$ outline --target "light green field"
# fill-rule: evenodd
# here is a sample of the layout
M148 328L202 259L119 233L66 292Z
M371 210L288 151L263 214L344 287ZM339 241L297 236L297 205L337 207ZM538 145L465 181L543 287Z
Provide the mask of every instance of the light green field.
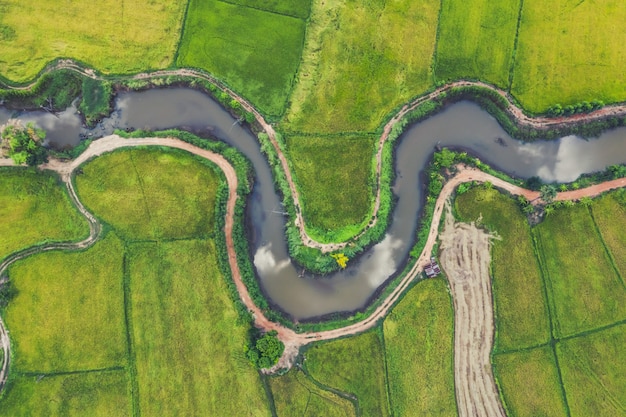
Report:
M124 239L134 240L197 237L206 237L213 231L215 196L218 179L211 168L192 155L182 151L165 151L154 148L144 149L132 149L106 154L85 165L82 169L83 173L76 177L77 192L83 203L100 218L116 229Z
M128 255L133 341L137 372L137 383L139 391L139 403L142 415L221 415L226 416L245 415L258 416L271 414L259 375L244 357L243 346L247 339L248 324L238 324L238 315L232 304L224 278L218 271L214 242L192 240L163 243L132 244Z
M599 230L603 240L611 254L616 267L621 275L622 283L626 274L626 234L622 227L616 227L616 225L622 225L626 224L626 208L615 198L615 194L611 194L600 198L594 201L592 205L592 210L593 218Z
M624 359L624 346L626 346L626 326L623 324L604 331L564 341L557 344L557 352L569 404L572 416L611 416L626 415L626 378L624 377L626 370Z
M373 197L371 169L372 161L375 150L376 138L369 136L349 136L327 137L287 136L287 149L302 196L303 212L307 229L312 237L335 241L344 241L362 229L362 224L368 215Z
M596 231L588 209L582 205L569 208L562 208L557 210L534 229L545 270L547 290L553 306L553 319L556 336L565 336L603 326L626 318L626 291L611 265L608 256Z
M525 108L531 111L542 111L557 103L564 105L597 99L607 102L622 101L626 96L626 85L623 81L623 69L626 65L626 50L622 47L626 42L626 32L621 29L626 18L626 3L620 0L608 0L601 2L561 0L547 2L540 0L524 0L514 74L512 92Z
M49 241L73 241L87 236L89 230L87 223L72 204L58 177L48 173L42 173L34 169L16 168L0 168L0 237L0 260L17 250L22 249L38 243Z
M225 2L259 9L275 13L306 19L310 12L311 0L221 0Z
M402 0L390 2L380 1L358 2L354 0L315 0L312 7L311 22L307 28L307 39L299 72L299 81L290 100L291 104L284 123L287 130L317 133L371 131L377 128L392 109L427 90L432 84L431 62L434 51L438 14L440 2L433 0L418 1Z
M85 251L76 253L56 252L47 252L27 258L10 267L9 274L17 293L5 310L4 317L11 335L13 360L11 369L21 372L39 372L43 373L99 369L126 365L126 345L122 283L123 243L111 232L104 239Z
M107 0L95 2L43 2L36 0L6 0L0 6L0 49L2 53L0 60L0 74L14 81L24 81L32 79L49 61L59 57L71 57L107 73L131 73L167 67L172 64L180 34L185 3L160 0L127 0L123 1Z
M128 416L132 414L128 394L129 389L126 370L117 371L105 371L64 375L56 375L46 376L40 380L35 376L20 376L11 382L1 402L0 416L12 417L41 416L82 416L105 417Z
M455 205L457 212L464 221L475 221L482 216L482 224L491 230L496 231L502 239L493 242L491 271L496 317L495 351L503 351L538 345L547 342L550 337L550 328L541 275L532 244L530 229L525 217L514 200L493 189L488 190L483 187L477 187L457 197Z
M390 397L394 416L448 416L457 414L454 383L453 343L454 327L454 318L452 304L446 282L442 277L418 283L416 287L410 290L386 318L383 325Z
M526 351L495 355L493 358L495 373L503 400L509 416L527 416L564 417L568 415L553 352L551 346L546 346Z
M300 19L213 0L190 0L183 38L179 47L177 65L183 67L194 67L206 70L225 82L249 100L263 112L271 116L282 115L300 60L306 22Z
M520 6L520 0L509 1L503 0L490 1L484 0L453 0L442 2L438 37L435 75L439 80L451 81L459 79L480 79L497 85L503 88L508 88Z
M315 345L306 351L305 367L312 377L320 383L335 389L356 395L361 416L381 417L389 415L389 408L385 383L384 354L380 338L375 332L371 331L363 334L345 339Z
M276 412L278 417L302 416L316 417L315 416L335 417L344 416L356 416L356 411L354 406L350 401L331 392L323 390L317 386L302 372L298 370L293 370L282 376L269 378L269 382L273 395Z

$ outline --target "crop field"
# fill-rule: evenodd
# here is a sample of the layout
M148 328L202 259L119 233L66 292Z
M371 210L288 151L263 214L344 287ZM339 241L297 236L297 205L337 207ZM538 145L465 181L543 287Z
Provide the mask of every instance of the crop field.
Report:
M131 415L131 404L128 397L128 383L126 371L121 370L54 375L48 375L42 378L35 376L19 376L9 387L1 402L0 416L12 417L23 416L66 416L123 417Z
M616 227L616 225L622 225L626 224L626 209L624 203L620 203L616 193L612 193L595 200L591 207L593 218L603 240L611 254L616 267L623 283L626 275L626 235L623 231L623 227Z
M333 0L329 1L315 1L312 6L311 23L307 29L307 38L297 86L294 90L284 124L287 130L317 133L371 131L377 128L388 113L395 107L428 89L433 84L431 67L440 2L431 0L417 2L408 0L389 2L378 1L364 2Z
M74 58L107 73L134 73L151 69L164 68L172 65L182 24L185 2L173 2L165 0L126 0L122 2L111 0L92 2L43 2L36 0L6 0L0 6L0 48L2 55L0 62L0 74L10 80L23 82L32 79L49 61L61 57Z
M58 178L50 173L43 173L33 169L17 168L0 168L0 235L0 260L17 250L47 241L68 241L77 240L88 235L88 226L86 221L72 205L66 191Z
M152 148L123 150L102 156L82 168L83 173L76 177L77 191L83 203L88 208L113 227L126 239L135 240L208 236L213 227L215 194L218 180L212 169L196 158L182 151L166 151ZM107 176L101 174L108 169ZM196 198L189 198L190 194Z
M495 351L504 351L546 343L550 337L550 328L542 278L535 256L529 226L524 215L513 200L492 189L488 190L483 187L476 187L457 197L455 208L463 221L475 221L482 216L482 224L499 235L502 239L494 241L492 251L492 280L496 319L496 333L494 347Z
M572 416L607 415L624 415L626 411L626 367L623 358L626 341L626 324L622 324L603 331L572 339L563 341L557 344L557 352L569 404Z
M307 226L312 236L326 238L330 232L335 241L341 241L352 236L359 231L369 212L373 197L371 167L375 149L376 137L362 136L319 137L287 136L287 150L293 165L296 178L303 197L303 212Z
M124 302L122 290L123 243L111 232L105 239L83 252L68 253L64 252L46 252L22 260L10 267L9 273L17 294L7 307L4 314L6 325L11 332L14 360L11 365L19 372L39 372L43 373L81 371L126 365L126 341L124 329Z
M135 354L140 409L144 415L240 415L244 409L251 415L270 415L267 400L258 374L248 362L242 349L247 339L248 324L237 324L238 315L229 296L224 278L219 272L213 241L186 240L163 243L141 243L131 245L128 253L133 347Z
M493 357L494 370L505 406L510 416L545 416L564 417L568 415L566 405L561 386L553 350L550 345L530 350L512 353L498 354Z
M520 6L520 1L453 0L442 2L439 26L435 74L438 80L452 81L460 79L480 79L497 85L503 88L508 88Z
M615 272L587 208L581 205L569 208L561 208L547 218L534 229L545 270L547 291L555 313L553 318L556 336L565 336L597 328L626 318L626 289Z
M408 292L385 320L383 325L390 397L393 414L398 416L457 415L454 382L453 343L454 321L452 304L445 279L440 278L420 282Z
M269 378L269 382L272 392L277 415L278 417L301 416L309 417L320 416L336 417L343 416L356 416L356 411L354 405L348 400L334 393L322 389L314 384L302 371L293 369L288 373L281 376Z
M601 3L562 0L551 2L539 0L525 0L523 6L514 74L511 91L527 110L536 112L545 110L550 106L557 103L564 105L595 99L612 102L626 99L626 84L618 80L623 80L623 69L626 65L626 50L620 46L626 44L626 32L621 29L626 18L626 3L619 0L608 0Z
M304 40L305 20L214 0L190 0L183 38L179 47L177 65L184 67L194 67L206 70L225 82L257 106L262 112L271 116L282 115L300 60ZM294 10L300 10L300 6L293 3Z
M310 15L311 0L221 0L227 3L250 7L274 13L305 19Z
M358 400L359 414L363 416L389 416L389 409L385 379L384 354L380 336L374 330L363 334L345 339L315 345L306 351L306 359L305 363L307 371L313 379L324 385L356 396Z

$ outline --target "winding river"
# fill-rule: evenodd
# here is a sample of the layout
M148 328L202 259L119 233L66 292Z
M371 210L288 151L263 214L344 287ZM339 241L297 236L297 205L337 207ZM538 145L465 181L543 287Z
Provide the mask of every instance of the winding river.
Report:
M248 205L249 240L261 286L272 303L296 319L300 320L362 308L397 270L401 269L414 240L419 212L422 206L422 183L420 173L437 145L461 147L508 173L520 177L538 176L547 181L567 182L576 179L580 174L604 169L608 165L626 162L626 127L606 132L599 139L585 140L571 136L554 141L521 142L511 139L491 116L471 102L460 102L406 131L398 143L395 162L396 179L392 189L398 198L390 227L384 239L344 270L321 279L298 270L288 256L284 234L285 218L281 213L280 200L274 188L270 168L260 151L256 138L209 97L195 90L183 88L172 88L119 94L113 114L92 130L83 129L75 108L70 108L57 116L43 111L14 114L0 107L0 125L11 116L36 123L47 130L50 145L60 147L77 145L81 137L99 137L118 129L130 128L155 130L176 127L192 131L200 135L216 137L237 148L251 160L256 174L255 186Z

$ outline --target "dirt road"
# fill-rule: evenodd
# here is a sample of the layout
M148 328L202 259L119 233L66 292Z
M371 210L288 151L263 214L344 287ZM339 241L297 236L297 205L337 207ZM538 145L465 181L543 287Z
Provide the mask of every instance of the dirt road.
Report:
M455 387L458 410L461 417L486 417L505 416L495 383L490 358L494 336L494 318L490 274L490 241L493 237L479 229L473 224L455 223L449 204L446 211L445 227L441 236L441 250L440 260L449 282L453 300L455 317L454 325Z

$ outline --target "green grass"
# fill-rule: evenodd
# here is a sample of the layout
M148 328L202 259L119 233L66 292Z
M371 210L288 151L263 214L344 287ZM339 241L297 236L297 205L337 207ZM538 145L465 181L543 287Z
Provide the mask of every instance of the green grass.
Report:
M624 360L624 347L626 343L626 326L622 325L601 332L563 341L557 344L557 353L569 404L572 416L589 416L593 415L610 416L626 415L626 366Z
M213 0L190 0L186 23L177 61L178 66L202 68L225 82L253 103L260 111L271 116L282 115L300 60L305 28L305 21L299 19Z
M495 373L502 397L509 416L527 416L564 417L568 415L563 397L553 351L550 345L526 351L497 355L493 358Z
M284 14L290 16L305 19L309 16L312 0L222 0L225 2L259 9L280 14Z
M270 415L259 375L245 357L243 347L247 339L248 324L238 324L238 315L232 304L224 278L218 271L214 242L193 240L164 243L131 244L129 256L129 272L133 338L133 347L136 358L139 403L142 415Z
M323 416L327 417L342 416L356 416L356 411L353 404L348 400L332 392L323 390L317 386L302 372L298 370L292 370L288 373L278 377L273 377L269 379L269 384L272 390L276 412L278 417L302 416Z
M407 293L402 300L386 318L383 325L385 341L390 397L394 416L448 416L457 414L455 394L453 352L454 317L452 305L446 282L442 277L421 282Z
M111 110L112 90L112 85L108 82L104 82L85 77L82 83L82 99L79 108L80 111L86 119L87 124L94 125L97 119L98 119L109 114Z
M0 237L0 260L17 250L48 241L68 241L77 240L88 234L88 224L72 204L58 177L48 172L41 172L35 169L15 168L0 168Z
M438 15L440 4L438 0L415 1L405 0L390 2L379 0L360 2L353 0L316 0L312 5L311 22L307 28L307 39L299 72L299 79L291 99L284 126L287 130L317 133L371 131L377 128L392 109L427 90L432 84L431 62L434 51Z
M205 237L213 232L215 196L218 180L213 171L199 159L183 151L166 151L154 148L119 151L102 156L83 166L83 173L76 177L77 191L82 202L100 218L116 229L124 239L136 240L199 237Z
M368 216L373 197L371 172L372 158L375 150L376 138L369 136L323 137L287 136L287 148L302 197L303 213L308 231L315 238L331 234L335 237L335 241L343 241L362 229L362 223L369 220Z
M385 383L384 354L380 338L376 332L371 331L354 337L315 345L306 351L306 369L315 380L329 387L353 394L357 397L361 416L381 417L389 415L389 408Z
M553 308L553 319L556 337L565 336L595 328L626 318L626 290L615 273L601 241L597 233L588 209L581 204L570 208L562 208L557 210L534 229L542 256L546 277L546 283Z
M496 351L503 351L542 344L548 341L550 336L550 329L541 273L534 253L529 226L524 215L514 200L493 189L488 190L482 187L477 187L457 197L455 205L457 212L464 221L474 221L481 217L483 225L498 233L502 239L493 242L491 271L496 318L496 334L494 347Z
M85 251L73 253L59 252L47 252L27 258L11 266L9 273L17 294L8 305L4 314L7 328L11 331L13 361L12 370L22 372L56 372L98 369L126 365L126 346L122 284L122 243L112 232L106 238Z
M460 79L480 79L508 89L509 76L517 27L520 0L511 1L463 0L442 1L437 48L436 77L441 80L450 81Z
M185 2L174 2L163 0L126 0L122 2L111 0L95 2L43 2L36 0L9 0L2 3L0 11L0 48L2 55L0 62L0 74L14 81L24 81L32 79L49 61L59 57L69 57L77 59L108 73L133 73L151 69L168 67L172 64L181 28Z
M619 200L615 198L615 194L610 194L602 197L594 201L592 207L593 218L601 234L602 238L610 252L623 281L626 276L626 235L623 228L615 225L626 225L626 209L624 205L620 204Z
M112 371L45 376L39 381L38 377L28 376L20 376L12 381L3 397L0 409L0 416L14 417L23 416L99 416L106 417L127 416L131 415L130 404L128 397L128 389L127 372L123 371Z
M586 1L560 0L549 2L538 0L524 0L512 88L512 92L528 110L536 112L544 110L556 103L564 105L597 99L607 102L622 101L626 96L626 84L619 82L623 77L623 69L626 65L626 50L622 47L626 42L626 32L621 29L626 18L626 3L620 0L608 0L601 3Z

